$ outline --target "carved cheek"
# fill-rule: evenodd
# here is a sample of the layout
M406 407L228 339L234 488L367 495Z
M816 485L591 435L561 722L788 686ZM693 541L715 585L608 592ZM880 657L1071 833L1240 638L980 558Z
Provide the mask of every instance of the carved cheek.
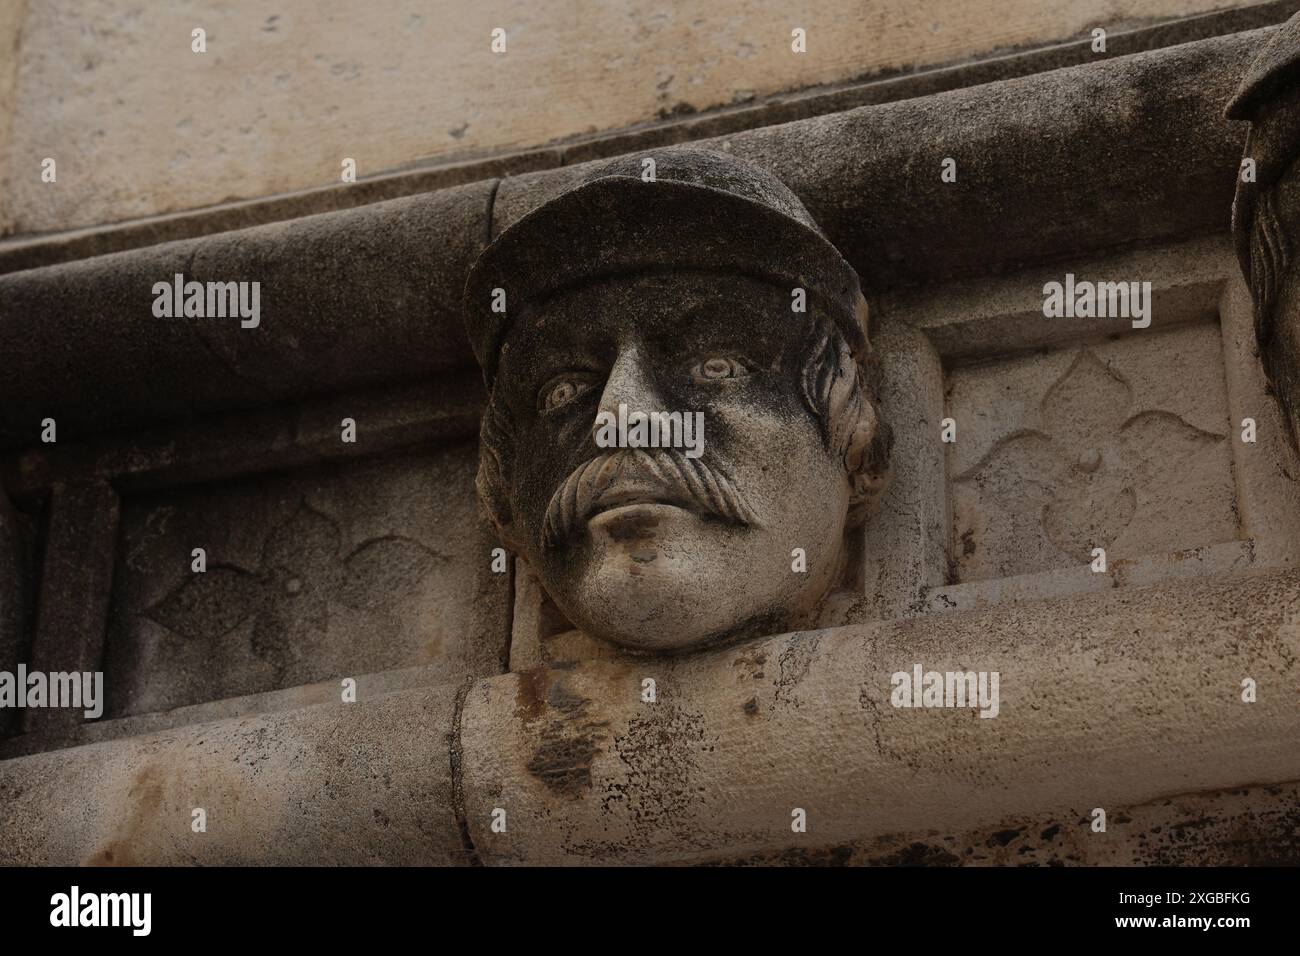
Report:
M804 429L811 421L811 417L795 396L769 389L739 389L711 403L705 417L707 443L718 441L718 451L739 464L742 459L770 460L779 467L780 463L773 458L797 436L791 433Z

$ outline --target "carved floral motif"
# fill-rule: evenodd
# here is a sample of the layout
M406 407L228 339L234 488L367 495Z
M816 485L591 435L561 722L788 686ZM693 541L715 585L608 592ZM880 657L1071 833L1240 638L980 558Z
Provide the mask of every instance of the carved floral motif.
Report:
M393 599L414 593L438 562L448 560L415 540L398 535L370 539L341 555L342 535L336 522L302 502L292 516L271 530L264 540L259 567L254 571L230 564L211 564L204 573L193 573L167 596L144 612L144 616L187 640L214 644L252 616L252 647L256 656L269 662L281 675L323 641L332 605L339 604L358 611L374 611Z
M1041 429L1021 429L998 440L981 460L955 478L958 486L972 487L1002 511L1023 511L1026 499L1037 505L1042 534L1062 553L1082 562L1090 560L1093 547L1111 547L1140 513L1143 489L1178 488L1188 463L1208 445L1223 441L1223 437L1200 430L1169 411L1134 409L1132 389L1120 374L1103 364L1090 349L1083 349L1062 376L1049 387L1040 404Z

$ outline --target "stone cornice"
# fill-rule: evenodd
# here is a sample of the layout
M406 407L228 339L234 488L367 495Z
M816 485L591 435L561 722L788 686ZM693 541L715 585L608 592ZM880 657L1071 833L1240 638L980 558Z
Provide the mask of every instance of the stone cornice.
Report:
M0 448L35 444L43 417L58 419L61 441L101 431L186 420L203 414L430 376L470 363L458 302L468 268L490 235L573 182L585 169L575 166L488 181L316 216L0 276ZM1036 75L788 123L702 143L768 167L790 185L862 276L867 293L1055 260L1124 244L1226 231L1245 128L1223 118L1223 108L1268 31L1260 29ZM150 310L152 285L178 273L200 280L262 282L262 326L243 330L236 321L155 318ZM940 161L949 155L958 161L958 182L940 182Z
M1300 9L1300 0L1267 0L1263 2L1109 33L1104 54L1093 50L1091 37L922 70L873 74L848 83L784 92L750 103L655 121L621 130L584 135L520 152L418 164L359 179L355 184L335 184L278 195L64 232L0 239L0 274L14 271L364 205L457 185L700 140L861 107L903 100L1143 52L1280 23Z

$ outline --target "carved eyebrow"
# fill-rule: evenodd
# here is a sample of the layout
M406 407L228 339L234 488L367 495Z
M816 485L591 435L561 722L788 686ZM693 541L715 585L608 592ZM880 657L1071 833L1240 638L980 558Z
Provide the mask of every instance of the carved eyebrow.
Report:
M606 371L594 371L578 368L563 368L540 379L535 390L539 392L559 384L564 381L571 379L588 385L594 380L602 380L608 375Z
M563 344L555 341L553 337L543 337L538 340L517 344L515 353L510 357L509 368L517 380L539 386L541 382L564 372L581 372L589 374L603 374L607 369L607 363L603 362L595 351L584 349L572 343ZM503 362L502 371L507 368Z

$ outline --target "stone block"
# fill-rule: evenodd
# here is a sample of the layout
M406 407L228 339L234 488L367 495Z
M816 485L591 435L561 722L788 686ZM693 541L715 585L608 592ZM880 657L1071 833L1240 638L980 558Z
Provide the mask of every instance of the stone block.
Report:
M1086 828L1093 808L1140 806L1176 794L1230 789L1247 780L1266 787L1300 779L1300 713L1294 705L1300 653L1300 579L1291 571L1228 579L1183 581L1037 603L771 637L687 657L587 662L505 675L475 684L466 698L462 720L465 816L474 845L485 862L629 864L699 861L920 834L957 835L1024 817ZM933 671L996 671L1001 675L999 716L982 720L972 707L920 709L891 706L892 676L918 664ZM1257 702L1242 702L1242 680L1257 682ZM807 832L792 831L793 810L807 811ZM492 831L493 810L506 811L506 831ZM646 678L655 680L655 702L643 699Z
M472 492L477 445L469 443L338 465L325 464L281 474L138 495L125 500L109 642L105 663L109 718L125 716L402 667L435 664L445 680L494 673L503 668L509 615L509 577L488 570L493 540L476 511ZM204 548L207 571L192 572L193 548Z
M1137 330L1110 340L953 370L949 380L947 414L957 422L958 441L948 446L954 527L956 581L1003 577L1090 563L1094 547L1104 548L1109 560L1221 543L1238 538L1231 444L1236 432L1229 425L1218 324L1201 323L1150 334Z
M98 432L188 422L203 415L436 376L469 363L471 357L460 329L460 297L468 267L486 241L488 212L494 180L348 210L0 276L0 360L9 372L0 382L0 447L37 445L42 418L56 418L60 443ZM179 272L188 282L259 282L260 324L245 329L238 318L157 317L153 312L155 283L172 281Z
M473 859L462 839L455 809L450 736L454 725L455 687L444 685L344 703L323 704L291 711L197 725L188 728L0 762L0 865L218 865L444 865ZM194 810L204 810L206 831L196 832Z

